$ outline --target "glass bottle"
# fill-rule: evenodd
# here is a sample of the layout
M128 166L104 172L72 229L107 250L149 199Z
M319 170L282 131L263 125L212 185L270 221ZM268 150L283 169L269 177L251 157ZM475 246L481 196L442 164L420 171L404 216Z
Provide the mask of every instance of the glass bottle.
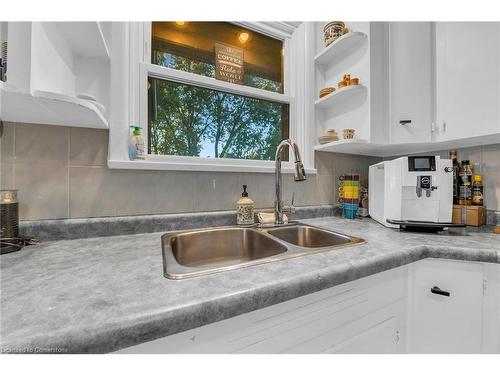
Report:
M459 201L460 205L472 205L472 175L473 175L471 166L468 160L463 160L461 164L460 172Z
M484 202L483 188L482 177L479 173L474 175L474 180L472 186L472 205L479 206L483 206Z
M457 156L457 151L453 149L449 151L449 156L452 161L453 177L453 204L459 204L459 177L460 167Z

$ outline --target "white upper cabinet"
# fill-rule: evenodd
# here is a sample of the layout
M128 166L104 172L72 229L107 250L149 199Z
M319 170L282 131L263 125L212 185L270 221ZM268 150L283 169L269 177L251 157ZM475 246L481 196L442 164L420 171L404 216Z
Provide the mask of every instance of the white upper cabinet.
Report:
M389 53L390 127L391 143L431 142L431 130L432 116L431 112L432 96L431 69L431 22L390 22L389 27Z
M470 137L486 136L500 133L500 22L437 22L436 27L436 125L435 140L440 141L452 140Z

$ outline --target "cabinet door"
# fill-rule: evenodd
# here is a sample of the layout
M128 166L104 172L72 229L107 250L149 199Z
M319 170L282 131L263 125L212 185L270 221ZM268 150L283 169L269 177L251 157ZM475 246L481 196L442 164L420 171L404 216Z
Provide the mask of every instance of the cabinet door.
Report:
M414 300L413 309L413 341L412 352L421 353L480 353L482 336L483 264L477 263L433 259L427 259L414 264L413 295ZM430 291L436 286L445 292L449 292L449 296L435 294Z
M390 99L391 143L426 142L431 141L431 107L432 97L431 74L431 22L389 22ZM412 121L402 125L401 121Z
M406 292L407 266L403 266L268 307L187 331L124 349L120 353L284 353L400 353L404 351L406 331Z
M436 117L437 127L436 140L441 141L487 135L500 132L500 118L499 114L500 96L500 22L437 22L436 27Z
M405 323L400 321L402 315L395 311L394 315L383 318L378 321L374 321L371 325L367 325L354 335L332 347L329 353L346 354L385 354L404 353L404 346L400 344L401 336L400 326Z

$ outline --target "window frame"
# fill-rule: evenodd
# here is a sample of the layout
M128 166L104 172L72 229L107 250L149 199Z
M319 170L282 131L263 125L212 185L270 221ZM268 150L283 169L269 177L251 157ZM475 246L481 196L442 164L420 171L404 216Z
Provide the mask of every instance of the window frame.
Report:
M299 126L298 118L304 118L301 112L303 108L297 105L296 97L297 89L296 79L301 68L297 62L297 53L292 48L297 44L294 38L296 27L282 22L230 22L243 27L264 34L282 41L284 50L283 67L283 93L279 93L223 81L212 78L157 65L151 63L151 46L152 22L131 22L126 24L126 34L125 43L128 47L128 79L129 97L128 95L127 132L128 137L128 125L137 124L143 128L143 137L148 140L148 94L147 83L149 77L202 87L248 97L287 104L289 109L289 136L297 141L303 152L307 152L304 140L305 125ZM109 168L208 171L247 172L274 172L274 161L242 159L210 158L170 155L147 155L144 161L129 161L127 157L113 157L111 149L108 164ZM292 162L283 162L282 166L285 173L294 171ZM309 162L306 166L306 171L315 172L314 168L308 168ZM110 146L113 138L111 132L110 139ZM123 134L116 138L123 139Z

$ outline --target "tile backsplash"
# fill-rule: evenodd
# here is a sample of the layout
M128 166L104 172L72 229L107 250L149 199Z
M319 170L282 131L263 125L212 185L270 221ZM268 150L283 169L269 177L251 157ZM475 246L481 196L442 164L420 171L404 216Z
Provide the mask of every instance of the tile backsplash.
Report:
M484 191L485 198L484 200L487 210L500 211L500 144L494 144L490 145L481 146L457 149L458 159L460 163L463 160L468 160L472 163L479 163L481 167L481 173L483 177ZM442 158L449 158L449 150L442 150L440 151L426 152L418 155L438 155ZM384 158L389 160L395 158L394 156L389 158Z
M241 193L241 185L246 184L257 208L272 208L274 200L274 175L265 173L188 172L172 171L153 171L109 169L106 165L108 145L108 131L104 130L42 125L37 124L4 123L4 131L1 140L1 171L0 182L1 188L15 188L19 190L20 210L21 219L51 219L154 214L231 210ZM337 201L336 188L338 175L352 172L359 173L363 182L367 182L369 165L379 162L380 158L344 154L316 153L317 174L308 176L306 182L294 183L290 174L284 175L284 199L289 201L295 191L295 205L302 206L333 204Z

